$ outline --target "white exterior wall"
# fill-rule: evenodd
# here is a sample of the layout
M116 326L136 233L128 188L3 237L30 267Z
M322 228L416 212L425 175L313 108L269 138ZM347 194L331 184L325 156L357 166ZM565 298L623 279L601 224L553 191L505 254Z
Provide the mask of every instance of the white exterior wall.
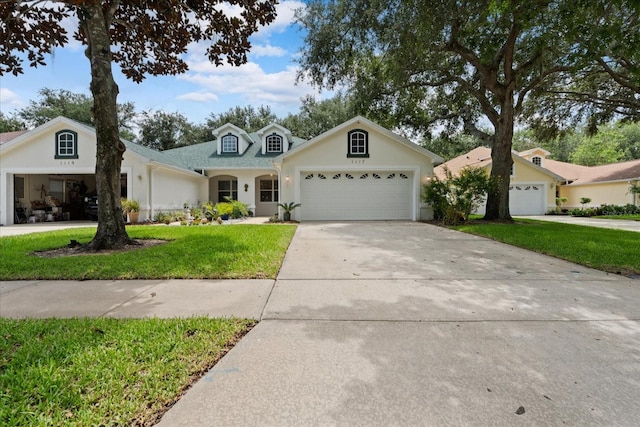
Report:
M204 176L192 175L156 165L149 165L148 170L147 179L149 183L144 183L145 179L137 175L133 180L140 180L141 184L138 191L134 192L134 196L141 202L141 211L146 210L151 218L159 211L171 211L183 209L185 203L192 207L207 200L207 187L208 179ZM145 187L149 187L148 191Z
M432 212L430 208L424 205L421 199L423 192L422 187L433 174L433 164L430 158L396 141L390 139L390 137L362 123L354 123L340 131L328 135L326 139L320 140L305 148L286 157L281 165L280 198L281 202L300 202L300 173L310 171L408 171L412 173L414 181L413 185L414 193L412 211L414 220L432 218ZM354 157L347 157L348 147L348 132L355 129L362 129L368 131L368 158ZM304 220L304 205L293 212L292 218Z

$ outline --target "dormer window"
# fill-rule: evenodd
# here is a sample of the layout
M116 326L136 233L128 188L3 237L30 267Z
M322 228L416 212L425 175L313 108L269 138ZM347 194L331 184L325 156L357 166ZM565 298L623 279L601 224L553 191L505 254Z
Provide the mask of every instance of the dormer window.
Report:
M77 144L77 133L73 131L68 130L64 130L56 133L55 152L55 159L78 159Z
M369 157L368 146L368 132L362 130L356 129L358 130L353 130L348 133L348 150L347 157Z
M221 141L222 147L222 153L238 153L238 137L230 133L222 137Z
M532 163L533 163L538 166L542 166L542 157L538 156L535 156L531 158Z
M274 133L266 137L266 151L271 153L278 152L278 153L282 152L283 138L279 135L275 133Z

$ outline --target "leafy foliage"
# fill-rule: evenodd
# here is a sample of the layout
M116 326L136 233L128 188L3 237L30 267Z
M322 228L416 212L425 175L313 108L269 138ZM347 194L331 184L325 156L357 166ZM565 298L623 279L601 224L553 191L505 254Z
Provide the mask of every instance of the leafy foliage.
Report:
M445 169L446 178L440 181L437 177L425 186L425 201L431 205L434 211L434 219L439 220L448 225L456 225L467 221L471 213L477 209L484 200L485 196L493 187L485 169L469 167L461 170L458 176L454 176L449 169Z
M230 123L248 132L254 132L264 127L273 122L277 121L276 115L271 111L270 106L261 106L256 109L252 106L239 107L239 106L234 107L223 113L217 114L211 114L207 120L205 127L211 131L227 123Z
M206 140L206 133L203 128L193 124L183 115L179 113L169 113L162 111L144 111L138 120L139 132L140 137L135 140L141 145L156 149L161 151L202 142Z
M580 36L586 33L605 2L570 1L566 0L515 2L489 0L481 1L447 0L426 5L416 1L385 0L369 3L365 10L357 0L313 0L297 18L307 31L305 48L300 59L302 74L319 86L331 88L345 84L353 96L356 110L389 127L407 125L419 130L439 125L450 129L462 129L492 148L492 173L498 186L488 197L486 218L509 218L508 189L514 124L528 120L566 121L567 115L540 114L540 108L554 109L541 102L542 95L552 93L552 88L571 83L578 72L597 62L600 56L583 43L595 42L595 37L584 40ZM637 44L621 35L616 41L622 52L636 51ZM622 28L628 33L639 34L638 21L629 19ZM620 0L616 4L622 9L633 2ZM487 121L491 127L487 132L479 125ZM606 30L606 18L598 22ZM615 22L622 24L622 13Z
M87 47L85 52L91 66L91 90L93 98L93 112L96 122L97 157L96 184L100 206L97 231L90 245L95 250L119 248L131 242L127 234L121 212L119 179L123 154L126 149L120 140L117 104L118 87L113 77L112 64L117 63L125 77L139 83L148 75L163 75L184 73L188 68L183 55L190 43L206 43L206 57L214 64L221 65L225 62L236 66L245 63L251 46L249 37L257 31L259 26L268 24L275 19L275 0L227 0L224 5L238 6L242 12L226 15L228 8L219 6L219 1L193 0L169 0L154 2L138 2L75 0L63 2L37 2L16 0L0 2L0 76L10 72L17 75L23 72L22 63L26 57L32 67L45 64L44 57L58 47L69 43L65 18L76 17L78 25L73 37Z

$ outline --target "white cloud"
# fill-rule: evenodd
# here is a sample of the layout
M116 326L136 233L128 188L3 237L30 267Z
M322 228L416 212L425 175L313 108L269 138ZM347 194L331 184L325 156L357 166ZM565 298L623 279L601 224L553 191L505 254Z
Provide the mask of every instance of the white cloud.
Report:
M258 32L256 36L258 38L268 38L273 33L281 33L287 30L290 25L294 23L295 11L305 7L305 2L292 0L292 1L285 0L276 5L276 17L274 21L266 27L262 27Z
M191 92L178 96L177 99L182 100L198 102L202 102L217 101L219 97L215 94L210 92Z
M201 87L208 92L215 93L218 97L232 95L238 98L237 104L247 103L258 104L298 104L300 98L307 94L314 93L314 89L304 82L296 85L297 67L289 66L284 70L272 73L266 73L258 64L251 62L239 67L226 66L216 67L207 62L203 61L198 63L190 63L191 72L180 76L178 78Z
M286 56L288 52L284 49L280 47L274 46L269 44L265 45L253 45L250 52L250 56L257 57L255 58L262 57L281 57Z
M18 95L14 92L6 88L0 88L0 104L1 102L3 112L5 112L17 109L23 107L26 103L22 101Z

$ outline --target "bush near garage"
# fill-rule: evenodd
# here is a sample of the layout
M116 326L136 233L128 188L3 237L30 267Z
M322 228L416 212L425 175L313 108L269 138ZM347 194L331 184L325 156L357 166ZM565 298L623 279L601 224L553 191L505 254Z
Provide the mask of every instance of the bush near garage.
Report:
M486 170L482 168L467 167L461 170L458 176L453 176L450 170L445 168L446 179L441 180L437 177L425 186L424 200L431 205L434 211L434 219L441 221L446 225L456 225L468 221L470 214L479 208L485 196L493 187L492 182Z

